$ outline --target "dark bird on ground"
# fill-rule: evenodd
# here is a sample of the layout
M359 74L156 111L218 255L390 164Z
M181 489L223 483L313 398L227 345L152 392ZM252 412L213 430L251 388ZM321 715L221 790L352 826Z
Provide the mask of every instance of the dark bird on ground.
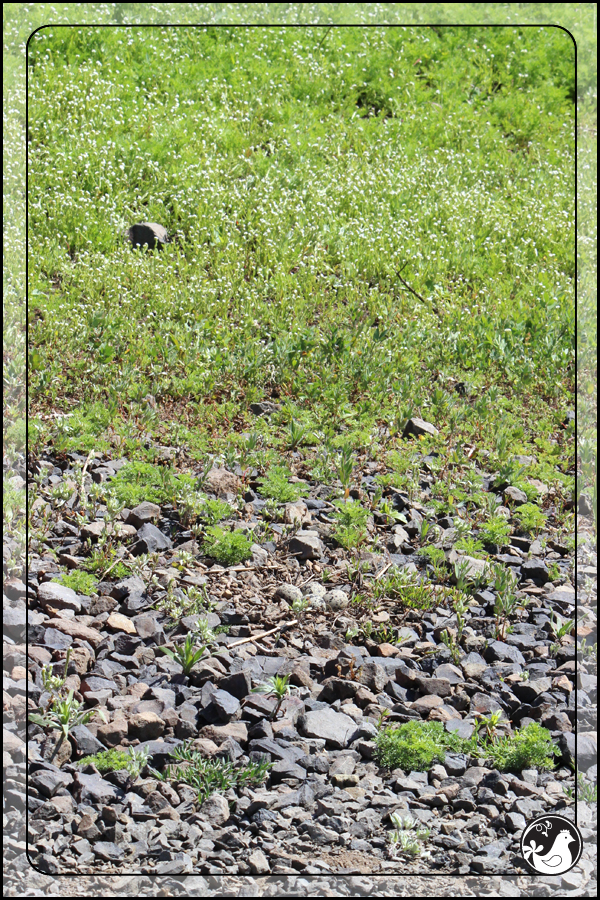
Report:
M159 224L146 222L133 225L124 231L124 236L128 238L134 248L146 246L150 249L161 248L166 244L172 242L176 236L169 236L167 230Z

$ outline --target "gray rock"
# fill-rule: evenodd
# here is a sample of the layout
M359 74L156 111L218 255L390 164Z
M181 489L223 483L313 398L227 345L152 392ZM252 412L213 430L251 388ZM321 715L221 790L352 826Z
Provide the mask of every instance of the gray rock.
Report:
M124 848L118 846L113 842L100 841L95 843L93 847L95 855L106 861L113 862L122 859L125 854Z
M570 732L560 734L558 740L558 744L562 752L564 761L568 764L572 762L575 758L575 747L577 742L577 766L581 771L585 772L597 763L597 732L578 733L577 740L574 733Z
M307 822L304 826L303 831L317 844L321 846L334 843L338 843L338 834L336 831L327 828L317 822Z
M527 501L527 495L519 489L513 486L510 486L505 489L504 494L505 503L517 506L524 505Z
M548 569L546 565L542 560L536 558L523 561L521 568L521 580L530 580L546 583L548 580Z
M85 725L76 725L70 729L69 733L70 737L74 740L78 750L85 756L92 755L105 750L104 746L91 732Z
M430 423L427 422L418 417L414 417L409 419L403 431L403 437L407 437L411 435L419 436L428 434L434 436L438 434L438 429Z
M222 794L217 793L213 793L203 803L200 808L200 815L212 825L218 827L222 825L229 819L230 813L228 801Z
M317 533L308 531L299 531L289 540L287 545L289 553L301 559L319 559L323 556L325 548Z
M218 689L213 696L212 703L216 709L220 718L228 719L235 715L240 706L239 700L236 697L224 690Z
M323 739L334 748L344 749L358 735L359 729L353 719L346 715L329 709L310 711L299 717L297 725L298 731L302 736Z
M485 658L488 662L501 661L513 662L525 667L525 660L520 651L516 648L498 640L494 640L489 643L484 653Z
M269 862L262 850L257 849L252 852L248 858L248 864L253 875L266 875L271 871Z
M48 798L52 798L58 789L70 784L73 780L71 776L56 769L44 768L30 776L30 784L34 787L44 796Z
M38 588L37 595L40 604L44 607L53 607L57 609L67 609L79 614L81 610L81 603L75 591L57 582L52 581L41 584Z
M137 555L165 550L172 548L172 541L168 538L155 526L149 523L145 523L138 531L137 535L138 539L132 549L132 554Z
M158 519L161 512L159 505L149 502L143 502L130 511L125 523L132 525L137 529L146 523Z
M8 607L3 609L3 629L5 634L15 642L19 642L23 640L27 623L27 615L24 609Z

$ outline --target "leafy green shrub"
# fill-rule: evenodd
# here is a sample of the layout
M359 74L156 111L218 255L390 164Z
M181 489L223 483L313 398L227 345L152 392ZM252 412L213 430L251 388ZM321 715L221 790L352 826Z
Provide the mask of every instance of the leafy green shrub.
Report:
M455 544L454 549L463 551L467 555L477 558L481 557L483 549L483 542L470 536L461 537Z
M231 508L228 503L218 499L214 499L206 498L201 502L198 514L198 518L205 522L210 526L214 525L231 514Z
M507 543L510 533L510 526L504 517L498 516L492 516L483 526L480 530L478 536L483 544L493 544L501 546Z
M460 739L456 734L446 732L443 725L438 722L415 721L403 724L398 727L388 726L379 731L375 739L377 748L376 755L381 765L389 769L400 768L406 771L426 771L436 761L443 762L446 751L468 752L473 749L473 740Z
M335 515L336 526L332 535L343 548L350 549L359 545L366 539L366 524L370 513L359 504L346 501L338 501L334 504L337 508Z
M432 544L420 548L418 552L419 556L425 557L430 561L432 565L443 565L446 561L446 557L444 551L440 547L436 547Z
M534 722L510 736L487 738L480 741L476 732L470 739L462 739L455 734L446 732L442 723L417 721L403 724L398 727L388 726L380 730L375 738L376 748L376 757L382 766L392 769L400 768L406 771L425 771L436 761L443 762L446 752L453 751L492 759L494 766L501 771L520 771L525 768L551 769L554 764L553 755L560 753L553 743L549 731Z
M174 501L179 494L191 492L195 485L195 479L190 474L175 472L166 466L158 466L145 462L130 462L118 471L110 483L111 490L122 504L130 509L144 501L153 502L158 504L168 501Z
M207 531L203 546L204 553L213 558L219 563L226 566L235 565L252 557L251 547L253 543L240 531L226 532L217 526L212 526Z
M127 770L135 779L147 761L149 755L147 750L130 748L128 752L114 749L102 751L94 755L87 756L78 761L78 765L85 765L92 764L97 768L100 773L112 771Z
M79 570L76 570L62 576L62 584L70 588L80 595L88 595L96 591L97 581L95 577L90 573Z
M532 768L540 770L548 770L554 767L554 755L560 755L558 747L553 743L549 731L536 723L531 723L511 736L501 737L484 745L484 753L492 759L495 767L504 772L510 771L517 772L527 768Z
M544 514L537 505L530 503L526 503L514 510L513 517L519 525L522 530L528 534L538 534L546 523L546 518Z
M291 474L287 467L277 465L271 467L264 478L260 479L261 489L261 495L266 498L275 500L281 503L288 502L292 502L298 499L306 489L306 484L302 483L290 484L288 480Z

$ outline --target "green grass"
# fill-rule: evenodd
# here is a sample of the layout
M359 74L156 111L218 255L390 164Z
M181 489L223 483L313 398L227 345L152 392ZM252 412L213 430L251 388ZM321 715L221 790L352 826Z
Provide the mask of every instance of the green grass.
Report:
M450 449L483 441L502 456L533 451L555 470L568 470L574 438L564 439L558 418L572 401L574 348L572 205L573 44L559 29L487 28L484 41L479 28L332 30L321 45L322 29L147 29L134 33L55 27L38 32L30 44L30 215L37 248L30 269L30 294L45 316L30 331L30 386L33 414L57 404L72 414L59 427L31 416L37 439L67 448L111 445L125 452L142 454L146 434L163 443L185 442L191 455L232 445L226 434L248 426L248 404L269 395L286 399L291 412L263 434L269 447L294 449L315 460L327 440L359 450L371 446L380 426L397 436L409 415L421 415L440 428L439 446ZM121 241L121 227L141 218L160 221L184 238L160 254L133 252ZM436 501L450 510L470 494L457 483ZM452 388L457 381L469 382L474 393L462 396ZM398 270L424 301L407 292L397 275Z

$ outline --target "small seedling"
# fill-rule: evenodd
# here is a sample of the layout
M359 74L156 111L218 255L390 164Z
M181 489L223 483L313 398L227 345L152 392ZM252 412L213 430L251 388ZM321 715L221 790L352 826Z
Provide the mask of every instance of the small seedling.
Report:
M74 690L71 689L66 698L56 697L44 715L32 713L29 716L30 721L45 728L57 729L61 732L61 736L52 754L50 761L54 758L63 742L67 739L70 729L78 725L85 725L97 714L106 722L104 714L101 710L81 710L81 705L74 697Z
M430 829L420 826L412 818L408 817L403 818L397 813L392 813L390 817L395 827L393 831L388 833L388 838L390 845L390 853L393 858L400 852L413 857L422 855L422 849L420 844L428 839L430 835Z
M196 650L196 640L192 633L188 634L184 645L177 647L173 650L165 646L161 647L164 653L180 664L183 670L183 674L187 676L189 675L193 667L202 657L207 649L205 645Z
M274 695L277 699L276 707L271 714L270 718L275 719L280 708L284 700L290 691L289 682L290 675L282 676L275 675L257 687L253 688L253 692L257 692Z

